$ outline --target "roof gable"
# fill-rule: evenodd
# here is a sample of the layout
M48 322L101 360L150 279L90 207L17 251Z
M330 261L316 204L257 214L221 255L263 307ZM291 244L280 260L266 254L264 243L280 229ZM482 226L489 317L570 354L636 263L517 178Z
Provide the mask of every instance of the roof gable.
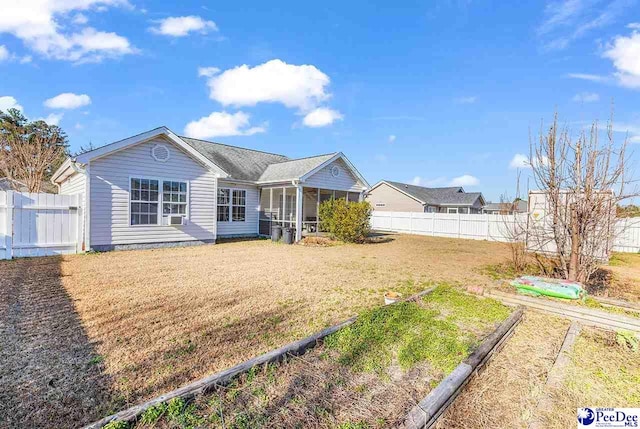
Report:
M334 157L335 153L331 154L328 154L310 157L295 159L272 164L268 166L258 180L258 182L267 182L293 180L297 180L309 172L321 165L326 161Z
M199 162L217 173L222 177L228 176L228 173L215 163L196 150L166 127L160 127L107 145L106 145L91 151L86 152L76 157L76 163L86 164L92 160L103 157L124 149L147 141L157 137L164 137L169 141L182 149Z

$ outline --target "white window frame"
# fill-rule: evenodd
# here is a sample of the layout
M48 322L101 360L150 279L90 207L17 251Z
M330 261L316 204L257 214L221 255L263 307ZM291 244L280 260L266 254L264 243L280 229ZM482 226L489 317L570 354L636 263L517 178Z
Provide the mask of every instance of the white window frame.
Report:
M447 214L458 214L458 208L456 207L448 207L447 210Z
M163 224L163 220L165 216L163 213L163 206L164 200L162 191L164 182L183 182L187 185L185 214L179 214L165 215L168 216L182 216L189 221L190 217L190 181L185 179L160 177L155 177L143 175L130 175L128 179L128 202L127 207L128 225L135 228L140 227L157 227L168 226ZM153 224L141 224L133 225L131 222L131 207L132 199L131 201L132 192L131 185L132 179L153 180L158 181L159 188L158 189L158 196L157 223Z
M219 221L217 207L222 206L218 203L218 195L216 192L216 222L225 224L230 223L247 223L248 207L248 201L249 193L246 188L242 188L223 186L219 186L218 190L229 190L229 205L222 205L223 206L228 208L228 221ZM233 221L233 209L234 205L233 200L233 191L241 191L245 193L245 205L237 205L237 207L245 207L245 213L244 220L240 221Z

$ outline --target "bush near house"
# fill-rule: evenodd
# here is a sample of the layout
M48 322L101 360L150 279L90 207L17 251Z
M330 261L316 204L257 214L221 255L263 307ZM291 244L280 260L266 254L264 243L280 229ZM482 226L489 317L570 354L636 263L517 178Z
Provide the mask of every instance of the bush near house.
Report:
M372 211L371 205L367 201L359 202L348 202L344 199L333 199L321 203L319 212L321 228L335 238L347 242L363 243L370 232L370 219Z

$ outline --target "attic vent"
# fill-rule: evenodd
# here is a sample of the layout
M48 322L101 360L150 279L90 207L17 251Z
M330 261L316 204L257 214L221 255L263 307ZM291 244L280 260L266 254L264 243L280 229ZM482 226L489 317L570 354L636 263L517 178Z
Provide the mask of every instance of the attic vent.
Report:
M153 146L151 153L153 158L157 161L161 162L165 162L169 160L170 156L170 152L168 148L164 145L162 144L157 144Z
M338 166L332 166L330 170L332 176L334 177L338 177L340 173L340 168L339 170Z

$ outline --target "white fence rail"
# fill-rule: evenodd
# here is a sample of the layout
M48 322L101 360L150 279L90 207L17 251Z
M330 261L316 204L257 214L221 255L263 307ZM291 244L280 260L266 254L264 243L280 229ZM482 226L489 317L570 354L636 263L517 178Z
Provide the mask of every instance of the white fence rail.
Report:
M82 195L61 195L38 193L25 193L10 191L0 191L0 259L9 259L16 257L47 256L46 255L76 253L81 251L83 232Z
M524 227L527 223L525 214L515 215L463 214L420 213L374 211L370 221L374 230L434 236L506 242L515 236L513 228ZM615 251L635 253L640 252L640 219L618 219L616 226L617 231L613 247Z

